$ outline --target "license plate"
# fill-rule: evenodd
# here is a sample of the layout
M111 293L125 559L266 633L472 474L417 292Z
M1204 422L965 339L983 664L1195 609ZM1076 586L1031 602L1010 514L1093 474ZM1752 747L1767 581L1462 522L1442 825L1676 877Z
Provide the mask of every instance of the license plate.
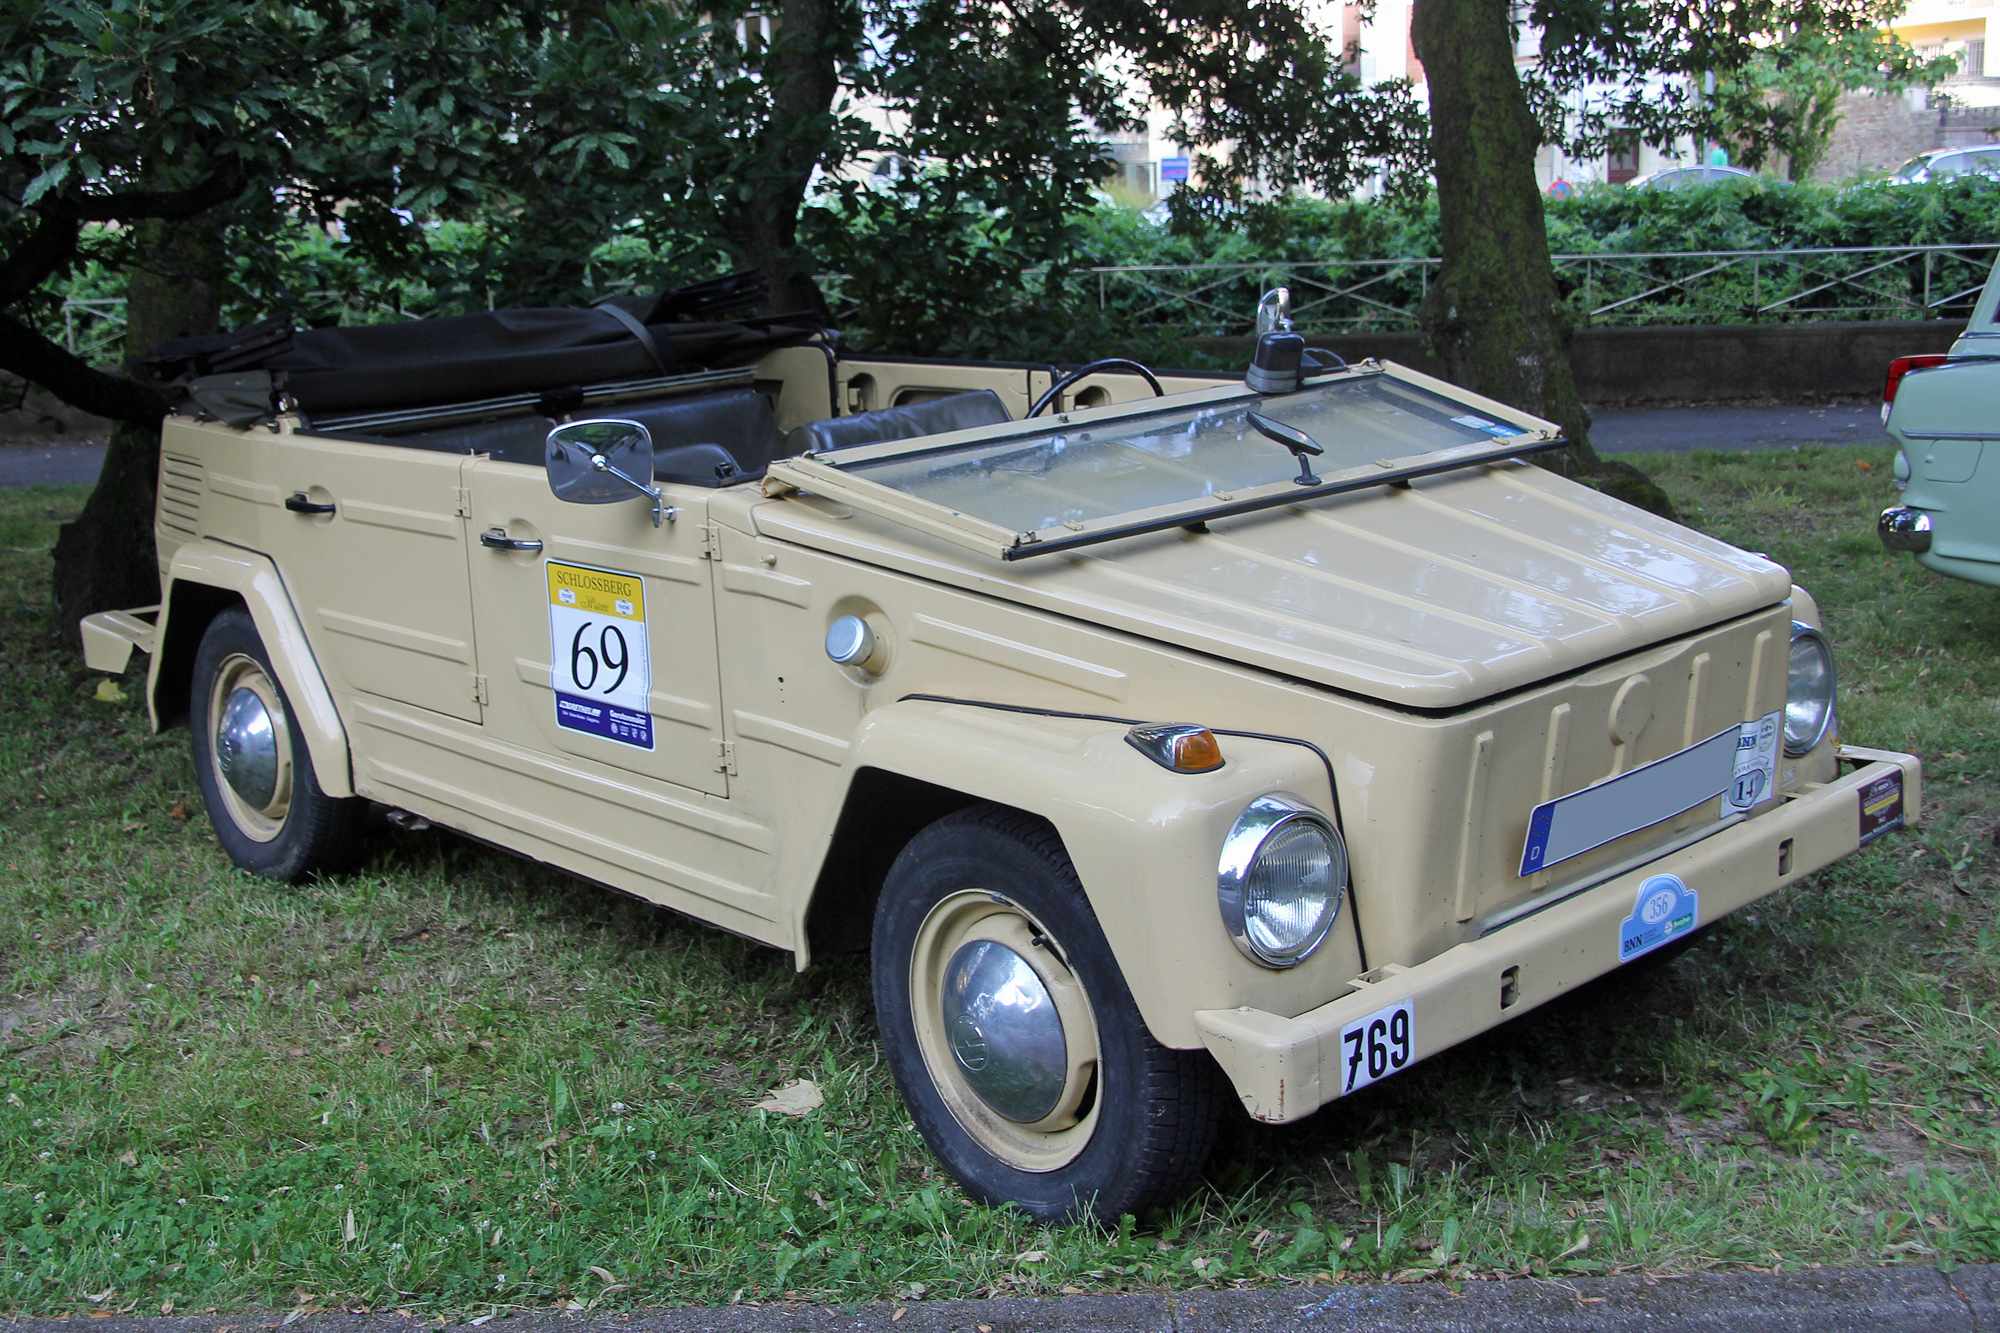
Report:
M1757 720L1730 727L1682 751L1565 796L1538 805L1532 813L1519 871L1524 877L1658 823L1721 796L1724 816L1744 812L1773 795L1780 715L1775 712Z
M1346 1095L1403 1069L1414 1060L1414 1001L1407 999L1347 1024L1341 1033L1341 1094Z

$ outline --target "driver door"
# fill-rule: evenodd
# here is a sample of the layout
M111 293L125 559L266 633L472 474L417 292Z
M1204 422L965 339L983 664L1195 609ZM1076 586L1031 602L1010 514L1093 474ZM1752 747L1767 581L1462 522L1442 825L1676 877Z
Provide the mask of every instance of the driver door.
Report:
M486 677L487 734L556 761L543 780L571 792L564 770L581 778L635 775L714 796L729 795L714 622L713 563L704 557L703 528L708 493L697 487L666 488L679 518L654 528L648 503L574 504L556 498L543 468L479 457L469 469L473 625Z

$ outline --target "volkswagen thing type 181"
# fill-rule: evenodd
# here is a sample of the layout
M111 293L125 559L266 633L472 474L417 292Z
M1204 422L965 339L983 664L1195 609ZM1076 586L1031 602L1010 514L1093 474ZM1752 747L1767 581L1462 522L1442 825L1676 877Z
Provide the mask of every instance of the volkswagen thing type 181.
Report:
M157 515L160 604L90 617L83 627L90 665L117 672L142 648L155 725L188 724L202 793L223 848L246 870L292 881L354 856L358 818L373 801L812 960L867 949L886 1059L917 1128L969 1193L1050 1219L1113 1218L1173 1198L1203 1161L1226 1096L1263 1122L1293 1122L1792 885L1919 813L1918 761L1840 744L1833 658L1815 601L1777 564L1621 503L1530 461L1562 443L1555 425L1395 364L1316 358L1274 317L1247 376L1157 374L1127 362L1058 367L851 355L821 331L776 321L706 322L636 301L587 311L509 311L369 329L267 330L160 350L187 396L165 426Z

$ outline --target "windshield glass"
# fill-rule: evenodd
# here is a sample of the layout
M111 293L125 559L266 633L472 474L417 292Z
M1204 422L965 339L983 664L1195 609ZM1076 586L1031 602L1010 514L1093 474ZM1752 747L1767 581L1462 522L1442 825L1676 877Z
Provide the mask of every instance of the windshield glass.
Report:
M1329 476L1478 442L1495 442L1525 433L1521 428L1472 413L1461 403L1382 375L1365 375L1262 400L1250 398L1075 427L1053 427L1030 435L838 465L845 472L1019 533L1071 526L1161 506L1230 498L1231 493L1296 478L1299 466L1285 447L1255 430L1246 419L1253 410L1305 432L1326 451L1311 461L1314 474Z

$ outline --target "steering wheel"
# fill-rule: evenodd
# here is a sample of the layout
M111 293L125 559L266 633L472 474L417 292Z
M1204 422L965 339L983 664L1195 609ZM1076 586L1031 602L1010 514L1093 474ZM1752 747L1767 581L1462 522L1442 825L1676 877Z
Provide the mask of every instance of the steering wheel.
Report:
M1033 418L1058 397L1061 392L1081 379L1099 371L1114 368L1134 370L1145 379L1157 396L1165 396L1163 388L1154 373L1142 364L1126 358L1108 358L1089 363L1059 378L1031 407L1024 420Z

